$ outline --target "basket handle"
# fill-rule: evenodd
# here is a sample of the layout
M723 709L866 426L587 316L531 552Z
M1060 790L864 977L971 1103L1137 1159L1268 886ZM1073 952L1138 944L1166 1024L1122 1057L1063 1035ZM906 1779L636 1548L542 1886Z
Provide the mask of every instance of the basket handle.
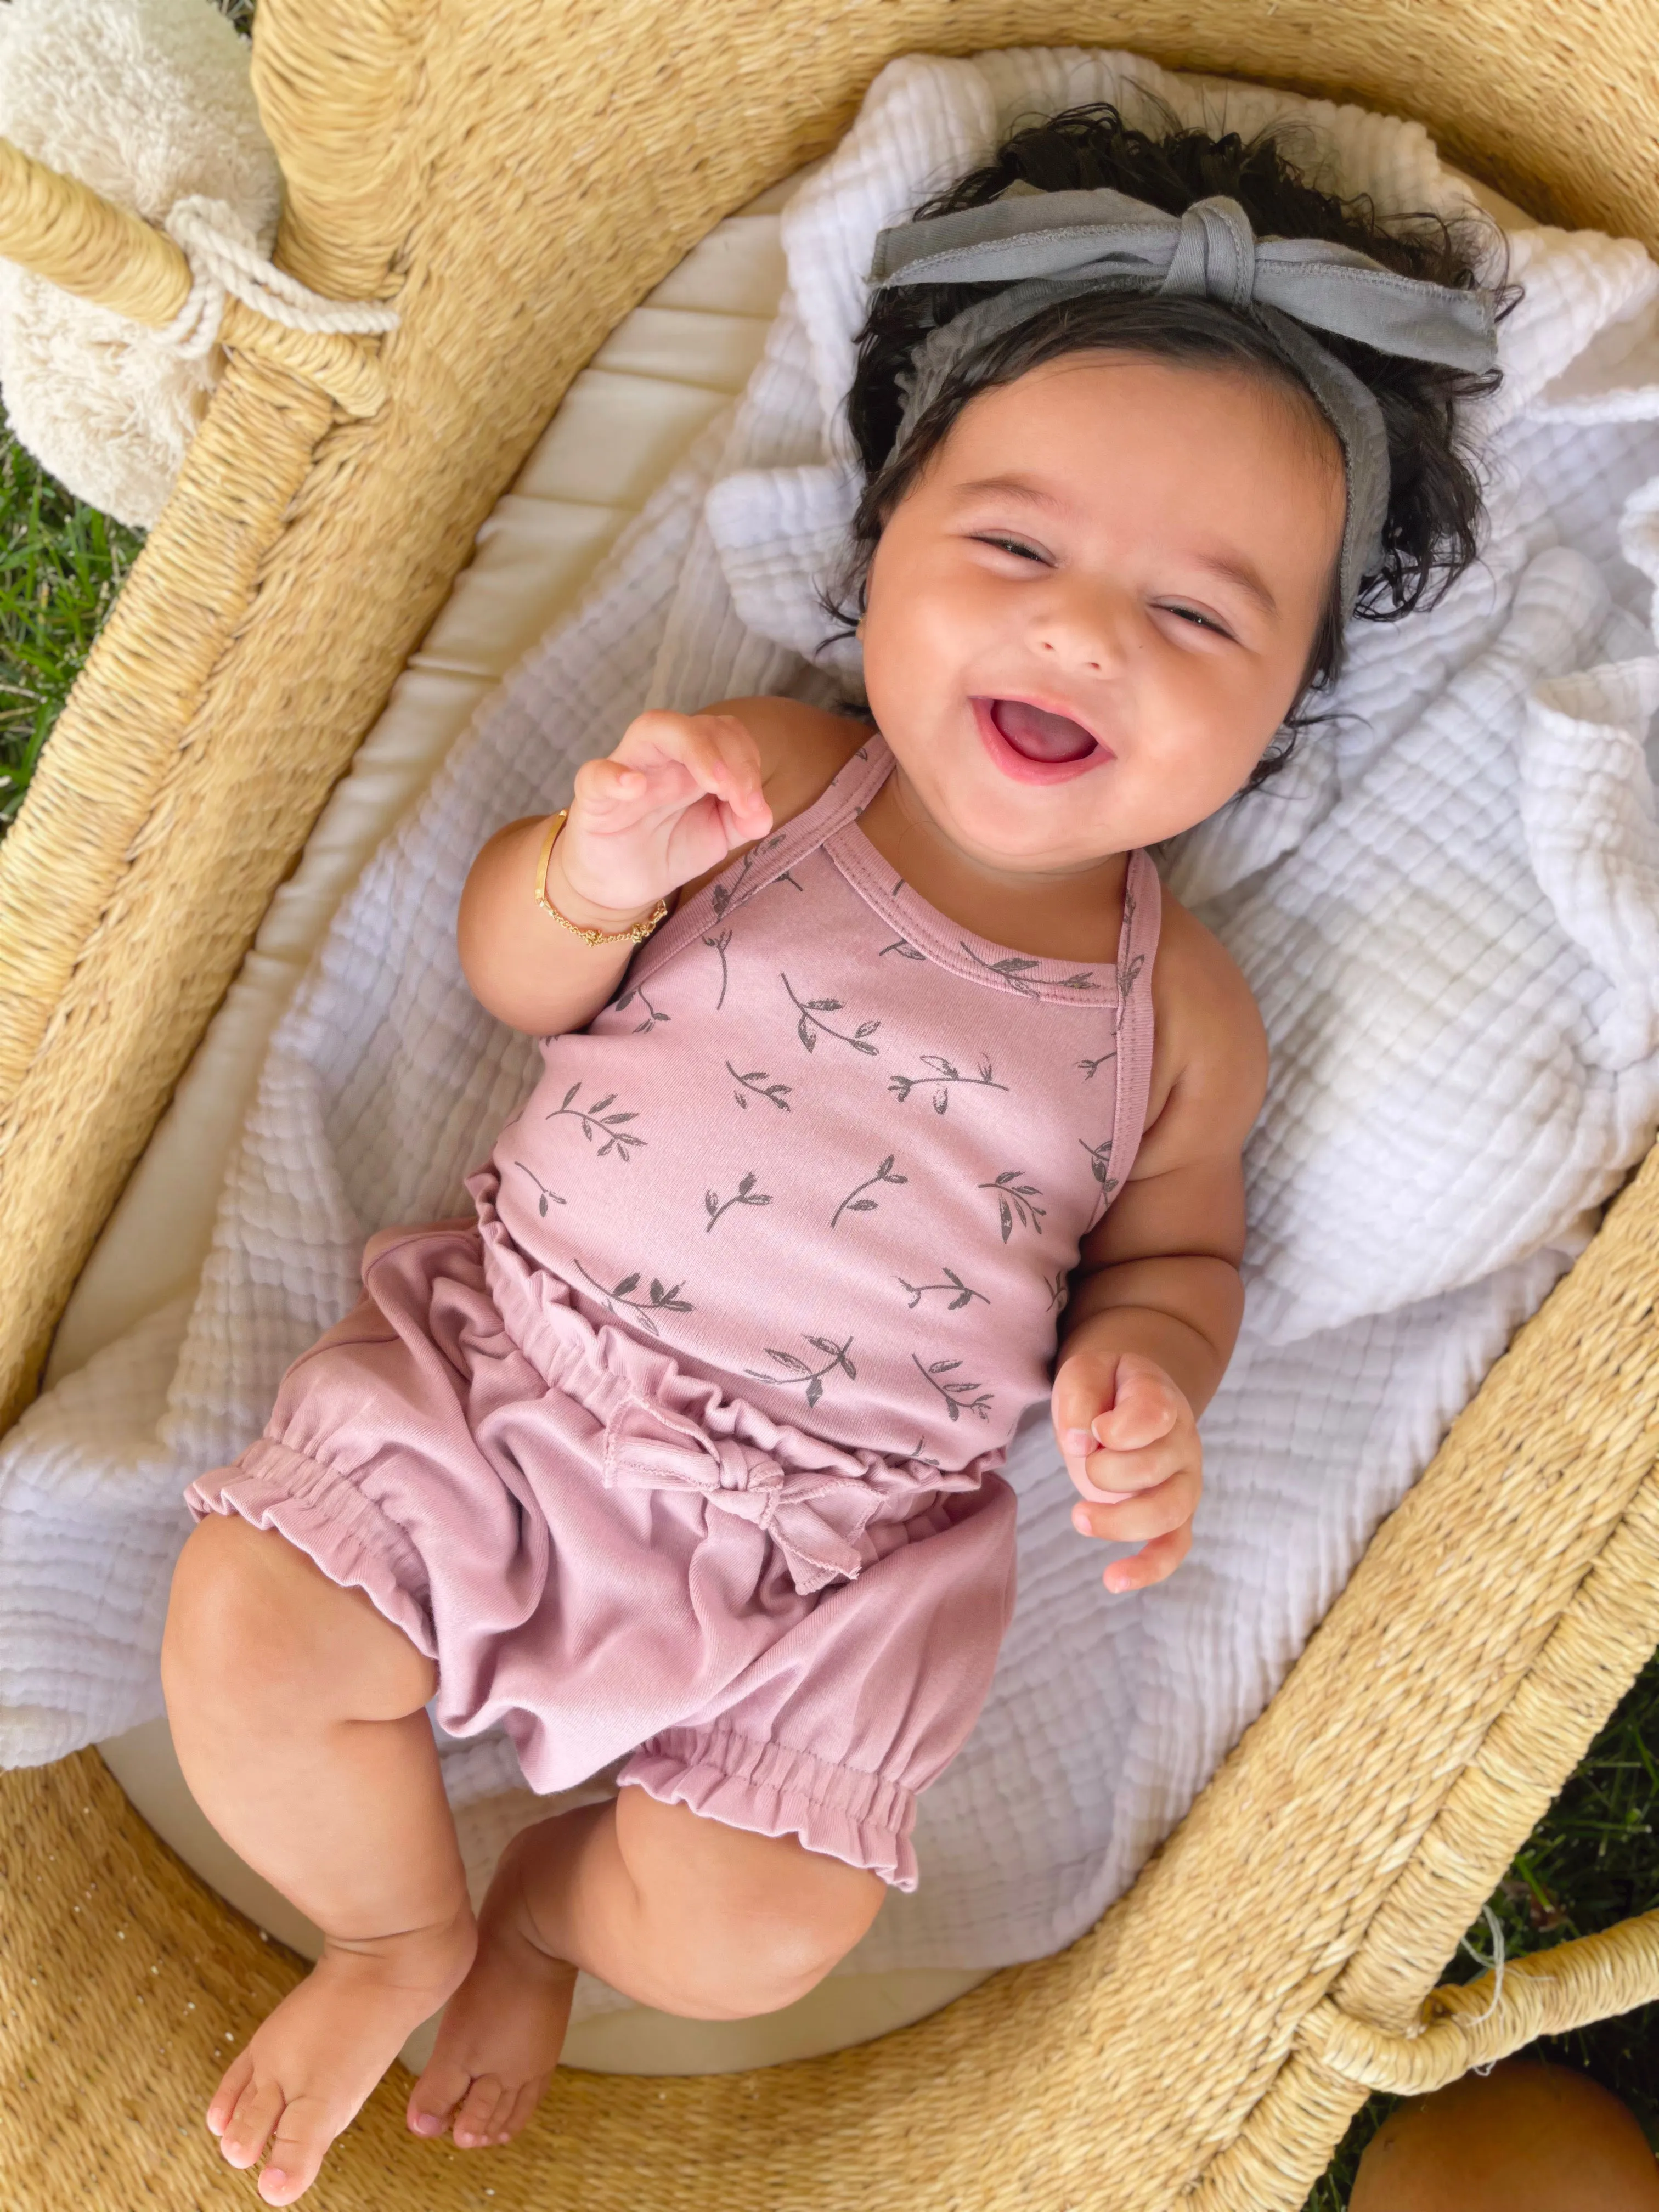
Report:
M65 289L147 325L163 327L179 314L192 287L188 259L173 241L131 211L106 200L89 185L45 166L0 137L0 257L18 262Z
M1607 1931L1565 1943L1504 1966L1499 1986L1492 1971L1468 1984L1440 1986L1424 2002L1425 2027L1404 2036L1382 2030L1349 2014L1328 1996L1304 2021L1297 2039L1310 2054L1358 2087L1416 2096L1445 2087L1474 2066L1491 2064L1542 2035L1559 2033L1659 1999L1659 1910L1628 1919Z
M66 290L154 328L164 328L179 316L195 282L189 258L171 237L76 178L58 172L0 137L0 258L15 261ZM347 413L363 417L377 412L386 395L378 351L358 337L285 328L234 296L227 300L219 337L227 349L256 353L325 390Z

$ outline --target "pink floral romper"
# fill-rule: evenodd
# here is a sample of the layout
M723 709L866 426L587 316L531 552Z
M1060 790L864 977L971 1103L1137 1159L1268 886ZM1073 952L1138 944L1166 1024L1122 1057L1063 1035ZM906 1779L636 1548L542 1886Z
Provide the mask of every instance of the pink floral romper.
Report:
M629 1753L620 1781L743 1828L784 1835L913 1889L915 1799L960 1749L983 1703L1014 1599L1014 1495L997 1471L1020 1414L1046 1395L1068 1273L1136 1154L1146 1104L1159 890L1146 854L1130 855L1117 963L1092 969L1014 953L950 921L898 880L858 824L892 764L878 736L857 752L815 805L684 902L635 957L617 994L585 1031L544 1040L544 1075L470 1183L477 1218L381 1232L366 1249L363 1302L289 1370L264 1439L185 1493L194 1513L234 1510L285 1535L339 1584L358 1587L438 1665L437 1720L458 1736L504 1724L533 1789L561 1790Z

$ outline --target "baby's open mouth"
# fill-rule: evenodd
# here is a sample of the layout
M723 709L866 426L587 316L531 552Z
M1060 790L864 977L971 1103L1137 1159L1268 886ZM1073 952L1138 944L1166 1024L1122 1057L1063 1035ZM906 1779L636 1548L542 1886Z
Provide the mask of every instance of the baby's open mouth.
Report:
M989 716L1000 733L1012 749L1032 762L1055 763L1080 760L1097 750L1096 739L1076 720L1018 699L993 699L988 703Z

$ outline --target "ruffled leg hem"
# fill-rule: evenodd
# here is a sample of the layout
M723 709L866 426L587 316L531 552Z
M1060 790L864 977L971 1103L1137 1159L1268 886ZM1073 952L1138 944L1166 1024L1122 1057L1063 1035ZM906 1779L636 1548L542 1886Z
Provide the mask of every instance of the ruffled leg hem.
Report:
M633 1753L619 1772L619 1786L639 1785L661 1803L683 1803L693 1811L736 1827L770 1836L797 1835L805 1847L876 1873L894 1889L915 1891L919 1877L911 1838L915 1815L915 1792L878 1774L830 1764L802 1750L748 1738L722 1728L677 1727L659 1733Z
M268 1437L250 1447L234 1465L198 1478L185 1487L184 1502L198 1522L210 1513L238 1514L257 1529L274 1529L308 1557L330 1580L344 1588L361 1588L386 1618L406 1634L425 1657L437 1660L435 1637L422 1595L428 1586L425 1567L406 1532L348 1479L323 1463Z

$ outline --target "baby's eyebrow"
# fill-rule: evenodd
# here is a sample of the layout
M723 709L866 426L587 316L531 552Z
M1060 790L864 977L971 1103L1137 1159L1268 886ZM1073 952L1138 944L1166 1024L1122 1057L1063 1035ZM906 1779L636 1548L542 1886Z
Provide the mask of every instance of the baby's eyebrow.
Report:
M1276 599L1267 584L1253 565L1242 556L1194 553L1189 556L1195 565L1235 585L1259 605L1268 616L1276 617L1279 611Z
M965 483L956 488L956 496L962 501L988 495L1007 497L1053 511L1070 511L1071 502L1027 478L1018 477L995 477Z

